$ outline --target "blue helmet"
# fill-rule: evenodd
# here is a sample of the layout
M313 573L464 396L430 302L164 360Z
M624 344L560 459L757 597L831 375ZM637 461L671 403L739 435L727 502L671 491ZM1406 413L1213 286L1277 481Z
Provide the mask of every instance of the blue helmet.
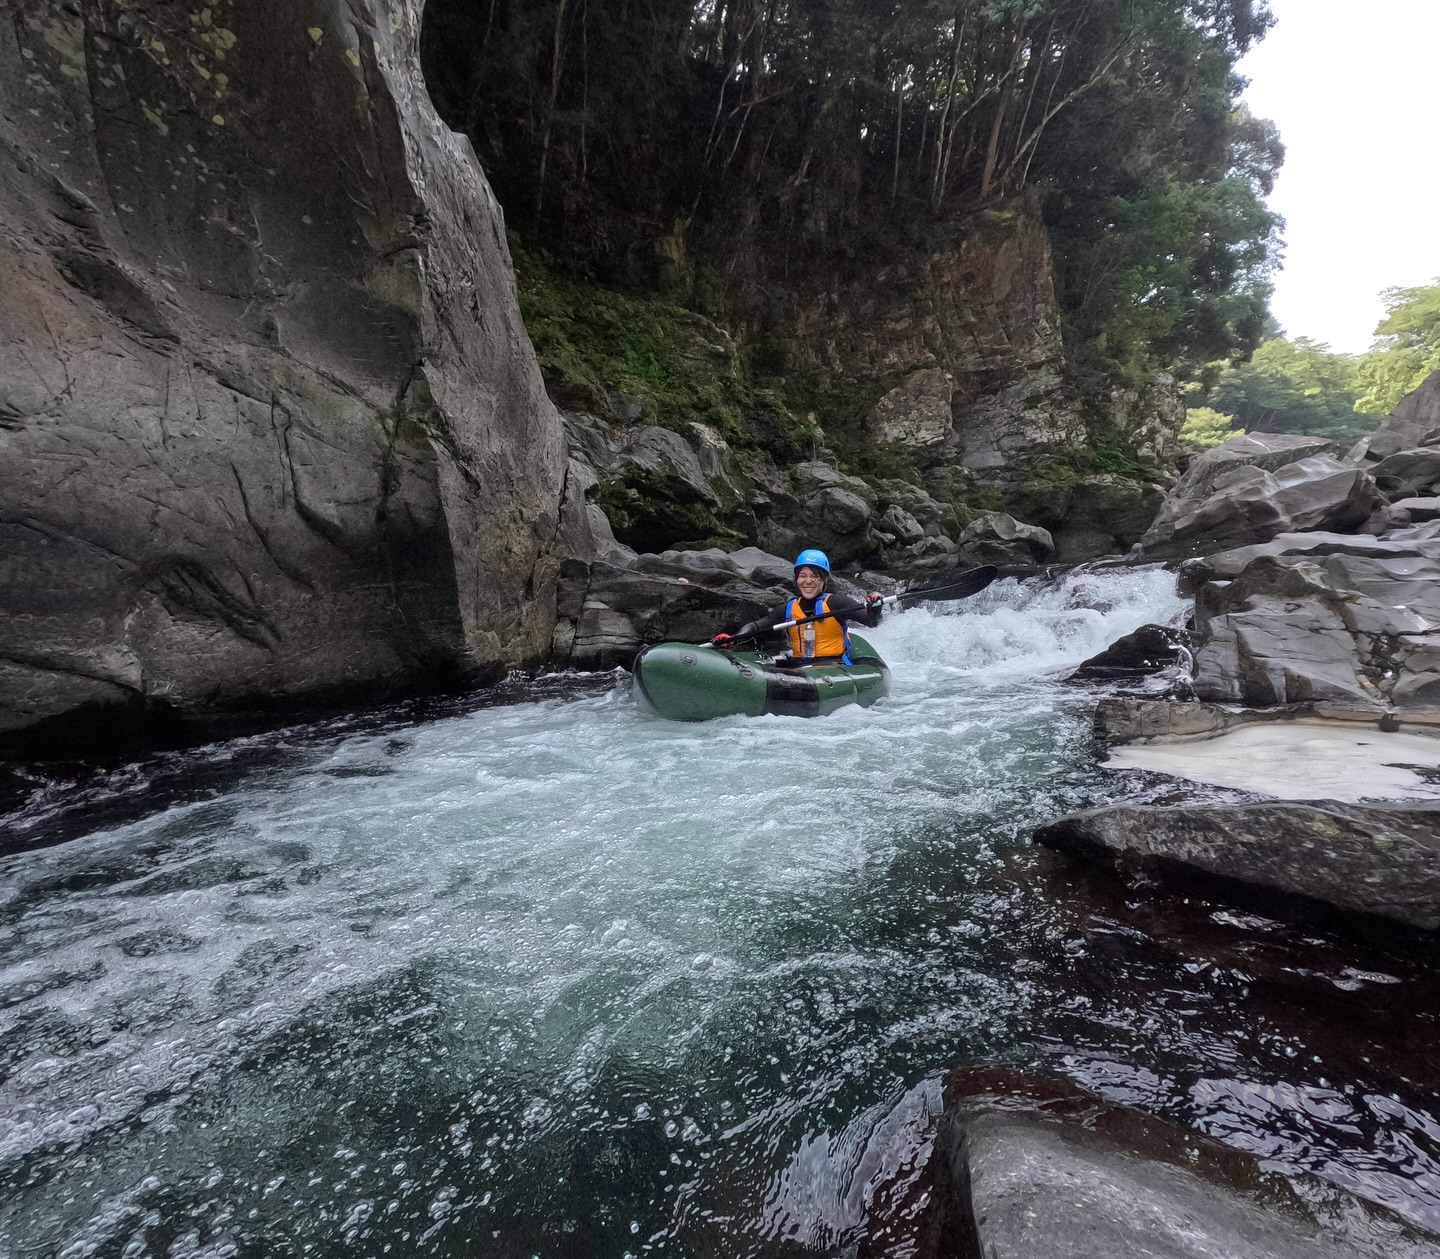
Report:
M827 574L830 574L830 563L825 553L817 549L805 549L797 557L793 566L796 571L802 566L816 568Z

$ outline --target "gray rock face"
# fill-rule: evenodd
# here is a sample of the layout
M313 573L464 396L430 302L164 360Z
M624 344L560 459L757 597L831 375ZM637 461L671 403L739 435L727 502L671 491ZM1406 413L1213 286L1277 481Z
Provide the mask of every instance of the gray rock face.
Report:
M1433 373L1414 391L1401 400L1392 414L1368 437L1364 439L1351 450L1348 457L1353 461L1381 461L1401 451L1422 447L1440 445L1440 370Z
M956 409L955 458L964 467L978 472L995 473L1045 462L1047 458L1076 448L1085 438L1084 420L1064 393L1058 368L1044 365L1021 378Z
M163 706L186 713L437 675L471 676L542 657L551 636L565 466L562 436L520 321L500 211L466 141L439 123L418 73L415 0L217 3L202 10L147 0L81 5L15 0L0 38L0 566L0 730L14 730L90 703Z
M1194 457L1180 480L1161 505L1152 525L1142 539L1147 551L1158 551L1170 543L1178 522L1199 510L1214 493L1221 478L1240 468L1253 468L1272 472L1296 461L1333 452L1335 444L1323 439L1284 434L1247 434L1232 439Z
M1171 513L1174 496L1162 507L1160 517L1142 541L1148 555L1181 554L1264 541L1281 533L1317 529L1341 531L1356 528L1368 520L1380 502L1373 478L1358 468L1318 453L1284 465L1271 472L1255 466L1232 466L1221 471L1213 478L1209 495L1178 515Z
M870 441L878 443L892 442L915 448L927 448L941 445L951 436L953 429L951 406L955 383L950 374L936 367L914 372L905 382L888 392L874 408L867 420L866 431Z
M1107 554L1127 551L1142 538L1155 520L1166 496L1160 487L1113 474L1097 474L1077 481L1065 488L1066 500L1059 506L1060 520L1053 533L1059 561L1077 563Z
M1115 437L1141 463L1161 467L1170 466L1175 456L1180 432L1186 422L1187 412L1184 396L1173 376L1162 372L1144 387L1112 391L1107 422Z
M1045 561L1054 555L1054 544L1048 531L1037 526L1025 524L1002 512L987 512L970 523L961 534L960 545L965 554L978 563L1009 564L1028 564Z
M945 1113L937 1139L943 1190L959 1223L956 1252L1000 1259L1288 1259L1434 1259L1440 1245L1385 1213L1308 1178L1304 1197L1287 1180L1262 1170L1257 1159L1132 1109L1111 1104L1064 1083L997 1070L970 1069L954 1072L946 1084Z
M1365 806L1323 801L1314 803L1281 802L1237 805L1192 805L1178 808L1118 805L1070 815L1035 831L1034 842L1096 859L1130 872L1158 875L1186 871L1233 880L1290 897L1300 897L1353 914L1397 922L1425 932L1440 930L1440 807L1430 803Z
M589 562L566 561L559 584L558 616L551 657L556 666L598 671L628 665L642 645L665 640L703 642L724 628L732 629L783 602L791 593L791 562L752 547L728 553L718 549L623 556Z
M1266 544L1222 553L1187 565L1187 575L1197 588L1195 692L1201 700L1240 702L1261 706L1321 700L1376 707L1440 706L1440 528L1432 523L1378 538L1317 533L1282 535Z
M1440 445L1403 450L1390 455L1373 465L1370 470L1380 488L1391 495L1410 495L1434 491L1436 486L1440 486Z

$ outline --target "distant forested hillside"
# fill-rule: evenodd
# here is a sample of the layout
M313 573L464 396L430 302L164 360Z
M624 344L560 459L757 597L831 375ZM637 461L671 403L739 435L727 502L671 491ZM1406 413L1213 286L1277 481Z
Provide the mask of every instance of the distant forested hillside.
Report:
M1235 429L1316 434L1350 444L1375 428L1378 422L1440 365L1440 281L1429 286L1389 289L1383 294L1388 313L1377 328L1374 348L1364 355L1343 355L1307 338L1272 337L1261 344L1248 362L1212 364L1203 384L1193 387L1191 438L1199 445L1221 440Z
M765 361L765 295L792 276L933 247L957 216L1034 189L1051 230L1066 342L1075 379L1098 390L1164 368L1195 376L1209 362L1244 358L1261 340L1280 223L1263 203L1284 153L1273 127L1241 109L1235 63L1272 21L1259 0L490 0L428 0L423 55L431 91L449 123L469 133L515 229L576 276L632 292L657 293L748 330L743 348Z

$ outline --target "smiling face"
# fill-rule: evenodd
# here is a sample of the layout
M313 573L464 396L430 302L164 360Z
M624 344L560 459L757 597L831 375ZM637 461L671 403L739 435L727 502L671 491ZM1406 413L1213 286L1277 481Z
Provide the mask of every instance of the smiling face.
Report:
M823 590L825 585L824 574L818 569L808 566L803 566L796 570L795 581L797 589L802 598L809 600L816 598Z

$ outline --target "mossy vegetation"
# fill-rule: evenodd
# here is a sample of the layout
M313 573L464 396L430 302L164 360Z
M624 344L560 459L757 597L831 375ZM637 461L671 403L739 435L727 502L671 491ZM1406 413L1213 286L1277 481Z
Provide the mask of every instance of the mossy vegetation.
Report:
M643 422L680 431L691 422L707 423L734 446L764 449L781 462L792 462L811 453L822 437L810 412L797 412L780 389L756 385L729 333L712 320L660 297L629 295L568 274L542 252L526 250L512 232L510 242L516 270L521 313L553 393L576 408L606 413L627 402L638 404Z

